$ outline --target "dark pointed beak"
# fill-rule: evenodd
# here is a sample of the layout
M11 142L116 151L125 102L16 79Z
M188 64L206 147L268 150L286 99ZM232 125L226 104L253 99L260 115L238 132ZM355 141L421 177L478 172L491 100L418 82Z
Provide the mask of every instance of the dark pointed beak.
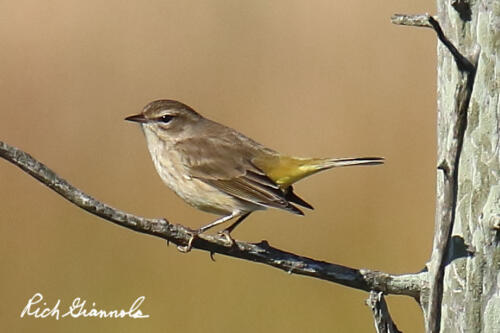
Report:
M124 120L140 123L146 123L148 121L144 116L143 114L136 114L138 115L133 115L125 118Z

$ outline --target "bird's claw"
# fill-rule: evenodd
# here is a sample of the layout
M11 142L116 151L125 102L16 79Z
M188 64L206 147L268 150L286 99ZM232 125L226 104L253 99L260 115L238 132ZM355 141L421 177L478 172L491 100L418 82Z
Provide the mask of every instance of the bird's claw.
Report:
M230 232L228 230L224 230L217 233L221 236L224 237L228 244L228 247L232 247L236 244L235 243L234 239L230 236Z
M187 253L191 251L193 242L195 238L197 238L200 232L199 230L189 230L190 237L188 241L188 244L185 246L178 245L177 247L178 251L183 253Z
M190 235L187 245L184 246L180 245L177 246L178 251L182 252L183 253L187 253L191 251L193 246L192 246L194 239L198 237L198 236L201 232L201 230L187 230ZM232 247L236 244L235 243L234 239L230 236L230 231L228 230L224 230L217 233L221 236L224 237L227 243L226 247ZM213 255L211 252L211 257L213 261Z

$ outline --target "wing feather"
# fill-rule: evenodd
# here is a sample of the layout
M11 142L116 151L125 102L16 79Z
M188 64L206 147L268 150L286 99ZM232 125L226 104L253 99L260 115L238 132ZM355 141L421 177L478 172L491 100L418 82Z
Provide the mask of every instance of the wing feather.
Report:
M279 208L298 214L304 214L287 200L286 195L275 182L270 179L266 174L252 163L253 159L263 153L261 149L266 149L266 153L275 153L244 137L227 133L226 134L215 137L193 137L177 142L175 148L181 152L182 162L190 173L190 176L199 179L208 184L213 186L222 191L237 198L264 206Z

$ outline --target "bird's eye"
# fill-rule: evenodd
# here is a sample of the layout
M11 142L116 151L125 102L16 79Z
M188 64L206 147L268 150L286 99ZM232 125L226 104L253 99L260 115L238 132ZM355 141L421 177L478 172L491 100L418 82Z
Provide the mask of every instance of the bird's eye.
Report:
M159 123L160 122L164 123L168 123L175 118L174 117L173 115L164 115L158 118Z

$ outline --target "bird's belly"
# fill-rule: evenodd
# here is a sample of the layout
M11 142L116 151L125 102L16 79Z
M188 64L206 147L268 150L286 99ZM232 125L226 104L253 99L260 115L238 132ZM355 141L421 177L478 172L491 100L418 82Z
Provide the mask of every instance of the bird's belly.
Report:
M194 207L207 212L222 215L227 215L237 212L247 212L256 210L265 209L265 207L247 201L241 200L233 196L229 195L206 183L196 178L190 177L188 171L182 163L180 158L176 152L170 151L168 155L158 160L158 154L151 154L156 170L165 184L186 202Z
M181 179L172 174L164 171L161 175L162 179L167 186L186 202L194 207L204 211L220 215L228 215L237 210L241 210L244 208L238 200L197 179Z

